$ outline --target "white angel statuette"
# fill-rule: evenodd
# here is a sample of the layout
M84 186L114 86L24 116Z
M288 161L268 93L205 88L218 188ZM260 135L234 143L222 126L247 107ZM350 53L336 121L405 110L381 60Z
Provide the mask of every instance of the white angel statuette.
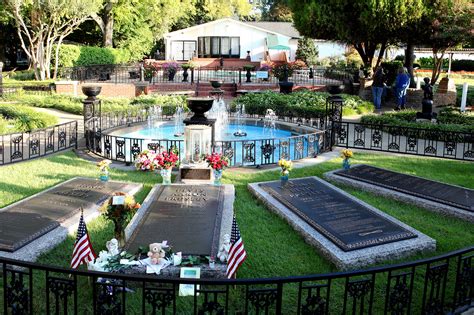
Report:
M117 239L114 238L107 242L106 243L106 247L108 251L108 252L111 256L115 256L119 254L119 243Z
M221 245L217 256L222 263L226 262L228 258L230 247L231 247L230 238L229 234L225 234L222 239L222 245Z

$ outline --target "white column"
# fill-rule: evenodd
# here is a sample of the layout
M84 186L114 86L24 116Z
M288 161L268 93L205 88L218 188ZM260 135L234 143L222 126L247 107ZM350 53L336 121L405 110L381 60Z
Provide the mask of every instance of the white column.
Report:
M468 87L468 83L466 81L463 85L462 95L461 104L461 112L464 112L466 108L467 98Z

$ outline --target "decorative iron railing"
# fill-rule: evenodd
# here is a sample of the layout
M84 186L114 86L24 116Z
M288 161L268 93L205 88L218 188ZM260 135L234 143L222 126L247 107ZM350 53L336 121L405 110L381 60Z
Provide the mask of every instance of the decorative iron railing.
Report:
M254 84L277 85L279 80L269 73L268 79L257 78L257 71L254 70L250 71L250 83L247 79L247 71L239 68L222 68L218 67L210 68L203 67L187 70L179 69L170 81L170 76L161 69L159 69L149 76L144 75L143 80L150 82L150 84L190 84L206 82L213 80L222 80L227 83L242 84ZM140 81L140 65L97 65L95 66L64 68L61 69L60 76L65 79L75 80L84 82L109 83L135 83ZM316 67L298 70L295 70L288 80L298 85L315 85L340 84L345 80L351 80L354 74L348 70L339 70L323 67Z
M221 141L216 141L213 150L224 154L229 157L231 166L257 166L277 163L280 158L295 160L311 157L315 157L319 154L328 150L327 138L327 132L321 130L326 122L324 118L308 119L281 117L277 121L287 123L314 128L313 130L300 135L281 138L277 137L270 137L256 140L252 139ZM127 137L110 134L110 129L146 122L148 118L148 112L145 108L134 113L109 113L98 118L85 128L86 145L88 149L100 156L111 160L123 162L130 164L134 162L137 155L145 149L156 150L169 150L173 148L177 150L181 158L184 153L184 140L176 139L151 139ZM256 121L264 118L256 115L246 116ZM173 116L162 116L159 120L170 121Z
M28 160L47 155L71 148L77 148L78 130L78 121L72 121L42 129L38 129L28 132L0 135L0 165L8 164Z
M474 246L435 257L411 262L362 270L303 276L229 280L164 278L135 274L88 272L0 258L0 284L3 292L0 299L0 309L6 314L202 314L414 314L459 314L474 306ZM179 287L186 284L194 286L195 296L179 297Z
M461 132L449 131L398 126L371 124L356 123L352 122L344 122L336 124L335 131L336 145L341 147L363 149L368 150L426 156L462 160L474 161L474 134Z

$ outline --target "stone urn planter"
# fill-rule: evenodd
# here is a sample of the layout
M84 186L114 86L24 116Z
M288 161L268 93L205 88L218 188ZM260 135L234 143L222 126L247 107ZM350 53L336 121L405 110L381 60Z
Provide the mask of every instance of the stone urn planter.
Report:
M207 120L206 116L204 114L212 108L213 103L214 99L213 98L205 97L191 97L187 99L188 107L194 114L190 119L190 120L194 122L197 121L201 121L206 122Z
M89 100L93 100L100 94L101 90L101 86L85 85L87 86L82 86L82 92L87 96Z
M292 91L294 84L293 82L284 81L280 81L279 84L280 89L280 93L287 94L292 93Z
M218 89L222 86L224 82L221 80L220 80L214 79L216 80L211 80L209 81L211 85L214 89Z
M328 84L330 85L326 85L326 90L329 94L333 95L340 94L344 91L344 84Z

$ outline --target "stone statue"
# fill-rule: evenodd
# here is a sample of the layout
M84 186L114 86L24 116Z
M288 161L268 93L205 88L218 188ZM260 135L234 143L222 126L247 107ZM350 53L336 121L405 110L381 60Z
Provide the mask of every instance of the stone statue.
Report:
M230 241L230 237L229 234L225 234L223 237L222 241L222 245L221 245L217 256L222 263L224 263L227 261L231 245Z
M433 99L433 87L430 83L430 79L427 77L426 76L423 80L425 84L424 85L422 89L424 90L424 99L434 100Z
M119 243L117 239L114 238L107 242L106 243L106 247L108 251L108 253L112 256L118 255L119 253Z

